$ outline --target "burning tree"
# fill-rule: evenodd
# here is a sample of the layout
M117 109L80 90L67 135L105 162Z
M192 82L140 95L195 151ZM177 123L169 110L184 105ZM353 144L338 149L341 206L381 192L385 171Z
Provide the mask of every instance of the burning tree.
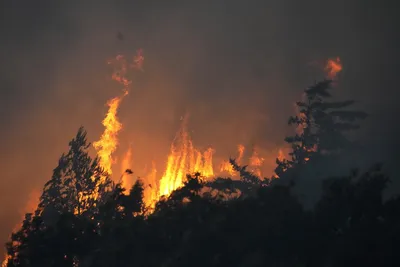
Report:
M332 80L326 79L310 87L304 91L305 99L296 103L296 105L299 110L299 114L295 116L291 116L288 121L289 125L296 125L296 134L285 138L286 142L291 145L292 150L290 159L276 160L278 165L274 172L280 177L288 168L307 163L314 155L327 155L340 152L349 148L354 147L355 143L347 138L344 132L348 131L358 129L359 125L354 122L358 119L366 119L367 113L361 111L347 110L341 110L354 104L354 100L334 102L329 102L325 99L331 97L329 90L331 88Z

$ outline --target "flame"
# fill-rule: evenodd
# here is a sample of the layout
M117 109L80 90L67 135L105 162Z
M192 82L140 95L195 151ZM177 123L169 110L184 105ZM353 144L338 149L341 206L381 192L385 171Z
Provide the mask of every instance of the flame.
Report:
M285 157L284 153L282 149L279 149L278 154L278 159L279 161L283 161L285 158Z
M112 175L112 166L115 162L112 157L113 154L117 148L118 144L118 132L122 129L122 125L119 121L117 115L118 109L122 100L129 93L129 87L132 82L132 80L128 78L128 68L130 67L142 70L144 59L143 50L139 49L133 59L133 63L130 65L123 55L118 55L113 59L108 61L108 64L113 65L114 69L111 79L123 85L123 94L124 95L110 99L107 104L109 108L105 118L102 123L105 129L99 141L93 143L94 148L95 148L100 159L100 164L109 175Z
M262 177L261 168L265 160L265 159L259 156L258 149L255 147L253 147L253 151L252 155L249 160L249 166L251 166L254 174L259 177Z
M338 73L342 70L342 66L341 61L339 57L335 58L337 59L328 59L328 60L325 66L325 70L327 73L328 78L333 79L336 77L337 73Z
M157 176L157 171L156 166L154 160L152 163L152 167L145 180L144 191L144 201L149 208L154 208L155 205L158 199L157 196L157 190L156 186Z
M128 93L126 90L122 96L113 98L107 103L109 107L107 114L102 123L105 129L99 141L94 142L93 145L96 150L100 160L100 164L109 175L112 175L112 166L114 162L112 155L115 151L118 144L118 140L117 136L119 132L122 128L122 124L118 120L117 114L119 106L122 100Z
M11 260L11 255L8 255L7 252L4 256L5 258L1 265L1 267L7 267L9 260Z
M174 190L182 186L186 175L198 172L205 177L210 177L214 175L212 160L213 155L215 151L211 148L209 148L203 153L202 153L194 147L191 139L186 129L187 117L183 121L179 132L178 132L174 142L172 143L170 153L168 157L166 169L160 181L158 195L161 196L167 196Z
M121 164L121 171L122 175L121 178L122 182L122 186L127 189L130 189L133 185L133 184L130 178L125 174L127 174L126 171L127 170L132 168L132 146L129 146L129 147L126 153L125 154ZM126 193L128 192L126 191L125 191Z
M235 175L235 171L229 161L225 160L221 163L220 170L220 172L226 172L230 174L231 176ZM236 159L236 163L240 165L242 160L245 148L244 145L240 144L237 146L238 156Z

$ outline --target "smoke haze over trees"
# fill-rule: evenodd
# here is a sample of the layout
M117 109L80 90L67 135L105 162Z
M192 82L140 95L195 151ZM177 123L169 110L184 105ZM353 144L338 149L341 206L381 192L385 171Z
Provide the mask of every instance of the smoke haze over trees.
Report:
M153 160L163 164L181 115L191 110L191 127L194 139L203 146L218 144L217 152L227 156L235 153L234 146L239 143L258 144L268 150L284 144L283 136L293 135L287 124L287 117L293 114L293 103L299 100L299 92L321 75L319 64L328 57L340 56L345 66L333 94L340 99L356 99L355 108L367 111L370 115L353 138L366 145L357 157L350 153L336 160L336 165L320 166L325 172L310 175L308 180L297 181L295 190L304 205L304 195L310 196L319 191L310 202L320 200L320 184L315 182L357 167L365 168L377 161L383 161L385 170L391 173L392 182L386 192L397 191L399 183L395 172L399 156L397 114L397 71L399 67L397 28L396 1L295 1L256 1L245 4L241 1L214 1L210 3L199 1L151 3L147 1L98 1L94 4L75 1L58 2L50 1L17 1L5 0L0 3L2 14L0 18L0 57L3 62L0 67L0 122L3 127L0 141L2 177L0 181L0 239L6 241L11 230L21 219L28 196L36 188L41 189L51 175L61 151L67 151L66 141L75 134L77 126L84 125L88 132L88 140L95 140L101 132L101 115L104 110L104 100L115 94L115 87L104 79L109 73L104 67L106 58L118 52L131 53L141 46L146 50L146 70L138 79L135 93L127 97L127 103L121 108L121 117L125 126L121 136L121 146L126 147L132 140L136 143L137 171Z
M230 162L240 179L218 178L209 181L199 173L189 174L183 184L169 195L161 197L153 208L144 202L144 180L138 179L127 194L121 183L114 184L98 163L98 158L91 159L87 151L89 145L86 138L86 131L81 127L76 135L69 144L69 152L61 156L50 180L46 183L38 206L34 213L26 214L21 228L14 232L6 246L8 255L3 267L30 266L256 266L377 266L397 266L400 260L394 252L395 245L400 237L399 227L400 195L384 200L383 194L390 181L378 164L365 172L354 170L347 175L321 179L319 199L307 206L303 205L297 183L313 174L308 169L323 169L331 172L323 166L334 165L337 157L357 148L342 131L358 129L355 119L366 119L367 113L360 111L342 110L355 101L330 102L323 99L332 96L328 91L332 81L325 80L305 89L305 100L297 103L300 108L298 115L290 117L289 124L294 123L301 126L293 137L287 137L286 141L292 145L291 159L285 160L276 159L278 176L261 179L231 158ZM126 174L132 174L132 170L126 170Z

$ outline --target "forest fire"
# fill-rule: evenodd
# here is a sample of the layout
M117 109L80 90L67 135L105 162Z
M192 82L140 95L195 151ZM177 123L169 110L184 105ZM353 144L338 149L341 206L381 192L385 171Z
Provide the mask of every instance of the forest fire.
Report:
M126 89L122 96L111 99L108 103L109 109L105 118L102 123L105 129L99 141L93 143L94 148L95 148L100 159L100 164L109 175L112 175L112 166L114 162L112 155L117 148L118 142L117 136L118 132L122 129L122 124L118 121L117 114L118 109L121 102L124 97L129 93Z
M170 152L167 158L166 165L161 177L157 177L157 171L154 161L152 164L152 168L146 177L144 183L149 186L145 186L145 202L150 205L155 202L162 196L167 196L174 190L182 186L187 174L199 173L205 178L210 178L215 176L213 161L213 156L216 151L210 147L203 152L194 147L193 142L187 129L188 119L186 115L182 121L181 127L171 145ZM118 145L118 134L123 126L119 121L117 115L119 106L123 98L128 94L130 86L132 82L128 77L128 73L131 68L142 70L144 57L141 49L139 50L131 65L123 56L117 56L114 60L108 62L114 66L114 71L112 75L113 80L123 85L124 89L124 95L109 100L108 105L109 109L102 123L105 129L99 141L93 143L97 153L101 165L109 175L113 174L112 168L116 163L113 157ZM130 168L132 161L132 146L130 146L123 159L121 165L123 173L121 177L124 188L128 189L134 184L126 174L125 170ZM260 168L264 162L263 158L259 156L257 151L254 147L253 153L249 160L249 164L252 168L255 175L261 176L261 172ZM233 176L236 174L229 162L225 161L221 163L220 173L226 172ZM239 145L237 162L241 164L245 148L243 145Z
M182 186L187 174L200 173L203 178L208 179L224 174L228 174L232 177L236 177L236 173L229 161L225 160L220 163L219 168L215 168L213 158L216 152L215 148L209 147L202 151L195 147L188 130L188 118L186 115L181 122L181 126L173 141L162 172L157 171L156 163L153 161L143 180L144 188L144 200L147 205L154 207L154 204L163 196L168 196L176 189ZM117 56L114 60L107 62L113 65L114 71L111 78L123 86L122 94L111 99L107 102L108 110L105 117L102 122L104 130L99 140L93 143L100 161L100 164L110 176L114 174L113 169L118 164L122 171L121 181L123 186L128 192L134 183L126 174L132 174L125 171L131 169L134 141L129 147L120 163L116 162L113 157L118 148L119 143L118 136L123 127L117 115L121 102L128 94L132 81L128 77L129 69L143 70L143 62L144 58L142 50L139 50L134 58L132 64L127 61L124 56ZM270 153L271 155L260 155L259 148L253 147L252 152L247 161L247 163L254 175L262 178L263 176L278 177L271 169L270 173L262 172L262 166L269 161L275 161L277 157L281 162L285 157L286 148L279 148L278 154ZM329 79L333 79L342 69L340 58L328 60L324 68ZM239 144L237 148L236 162L240 165L244 165L245 149L245 145ZM29 199L28 206L24 211L32 211L36 209L40 195L34 191L33 197ZM5 260L2 264L2 267L6 266L9 258L6 254ZM300 126L296 133L301 134L304 129ZM303 115L298 110L297 114ZM314 151L318 148L313 147Z
M233 167L228 160L224 160L221 164L220 168L220 172L223 173L225 172L232 176L235 175L235 171L234 171ZM245 148L244 146L240 144L237 149L238 149L238 157L236 158L236 162L240 165L242 160Z
M186 128L187 126L187 116L183 120L181 128L176 137L174 142L171 146L170 153L168 157L166 169L159 183L159 196L167 196L174 190L182 185L187 174L191 174L198 172L206 178L214 176L212 157L214 152L213 148L209 148L204 152L202 153L195 148Z
M209 147L203 151L201 151L195 147L188 130L188 115L182 119L181 127L177 133L171 145L169 154L165 163L165 170L161 172L161 177L157 170L155 162L152 162L151 169L145 176L144 180L145 190L144 195L145 201L148 205L152 205L162 196L168 196L176 189L182 186L187 174L200 173L202 177L206 179L215 177L217 175L226 173L233 177L237 176L231 164L226 160L220 163L219 171L214 169L213 157L216 152L214 148ZM123 85L123 95L112 99L108 101L108 111L102 123L105 129L99 141L93 143L94 146L100 159L100 164L110 176L113 174L112 168L118 163L113 159L113 154L116 152L118 144L118 134L123 126L119 121L117 115L118 109L124 97L128 94L132 80L128 78L130 69L143 70L143 64L144 58L142 50L138 50L137 53L133 59L133 63L129 63L124 56L119 55L115 59L108 62L114 67L114 71L112 75L113 80ZM276 175L271 169L268 174L262 172L263 165L268 161L275 162L276 158L282 161L285 157L284 148L280 148L277 155L260 155L258 147L254 146L247 162L251 172L262 179L263 175L276 177ZM124 188L128 189L127 193L134 183L124 170L131 169L134 141L128 149L120 165L122 169L121 181ZM340 58L327 60L324 70L328 78L333 79L342 68ZM237 154L236 163L243 164L245 149L245 145L239 144L237 147ZM302 127L296 131L300 134L303 130Z

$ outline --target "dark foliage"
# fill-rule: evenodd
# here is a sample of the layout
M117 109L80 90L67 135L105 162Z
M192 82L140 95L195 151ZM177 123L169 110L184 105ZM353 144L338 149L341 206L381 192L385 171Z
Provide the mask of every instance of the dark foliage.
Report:
M45 225L40 216L28 215L20 230L12 235L12 242L7 244L9 254L14 256L7 266L192 266L398 266L400 260L392 249L400 240L399 214L400 210L400 197L383 201L382 193L389 180L378 167L359 175L355 171L347 176L325 180L321 199L313 210L306 212L291 191L290 187L281 185L259 186L252 195L242 198L223 199L203 192L207 185L199 175L189 176L184 186L159 202L153 214L146 215L142 200L143 186L139 180L127 196L117 184L94 218L66 212L60 215L56 223L50 226Z
M354 122L358 120L367 118L367 113L361 111L347 110L342 110L354 104L354 101L329 102L326 99L332 96L330 92L332 80L323 80L310 87L304 91L304 100L296 103L298 110L298 114L289 118L288 125L295 125L297 130L295 135L287 137L284 140L291 146L292 150L290 154L291 159L277 160L277 167L275 171L278 176L282 177L288 168L298 167L305 164L310 160L317 155L330 155L336 153L343 152L344 150L356 147L356 143L348 139L345 133L352 130L358 129L359 125Z

